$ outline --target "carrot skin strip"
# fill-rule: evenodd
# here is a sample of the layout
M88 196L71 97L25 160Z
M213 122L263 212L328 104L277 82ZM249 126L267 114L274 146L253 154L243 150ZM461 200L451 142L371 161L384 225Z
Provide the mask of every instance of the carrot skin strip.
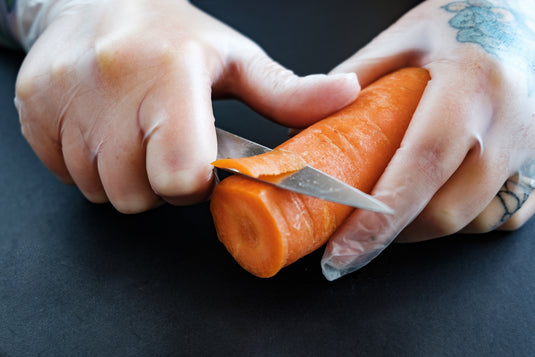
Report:
M298 154L280 148L276 148L273 150L256 156L240 158L230 158L217 160L212 163L213 166L224 169L232 169L249 176L255 177L257 178L263 176L277 176L279 175L297 171L306 166L306 161Z

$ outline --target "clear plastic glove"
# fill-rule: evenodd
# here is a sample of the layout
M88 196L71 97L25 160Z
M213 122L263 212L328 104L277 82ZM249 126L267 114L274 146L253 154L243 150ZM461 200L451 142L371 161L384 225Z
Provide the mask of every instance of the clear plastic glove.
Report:
M374 189L373 195L394 209L395 215L385 215L364 211L355 211L332 237L322 259L323 273L331 281L365 265L397 237L401 241L419 241L448 235L458 232L486 232L495 228L516 229L535 213L535 201L527 198L534 187L531 162L535 159L535 24L535 6L532 1L478 0L459 1L429 0L412 10L356 54L334 69L332 73L356 72L362 86L397 68L405 66L422 66L429 70L432 78L428 85L400 147Z
M217 147L211 101L213 97L237 97L264 115L290 127L303 127L353 101L360 87L354 74L297 76L272 60L252 41L204 13L184 0L80 0L36 1L19 1L19 41L30 49L21 68L17 81L15 103L19 112L23 134L44 164L64 182L75 183L87 198L94 202L110 201L120 212L131 213L139 212L160 204L162 200L181 205L202 201L208 196L213 183L211 162L215 160Z

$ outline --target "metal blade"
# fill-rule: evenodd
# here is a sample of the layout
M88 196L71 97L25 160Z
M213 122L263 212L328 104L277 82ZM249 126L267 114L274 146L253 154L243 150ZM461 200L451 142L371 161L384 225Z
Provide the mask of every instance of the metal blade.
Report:
M218 148L217 159L236 158L250 157L271 151L273 150L269 148L249 140L216 127L217 141Z
M275 177L263 176L262 179L249 176L235 170L227 170L227 171L238 174L288 190L333 202L368 210L390 214L394 213L391 208L369 195L319 170L307 165L302 169L293 173L279 177ZM247 157L260 154L271 151L271 149L218 128L216 127L218 143L218 159L227 158L236 158Z

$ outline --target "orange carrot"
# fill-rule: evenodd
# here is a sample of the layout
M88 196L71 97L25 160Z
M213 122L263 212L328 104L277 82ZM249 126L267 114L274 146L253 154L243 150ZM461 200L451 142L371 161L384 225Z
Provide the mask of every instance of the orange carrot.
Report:
M338 112L316 123L277 147L273 152L245 159L233 159L214 162L215 166L245 170L256 175L282 174L299 168L304 162L366 192L370 192L399 146L430 76L424 68L405 68L383 77L362 90L354 102ZM295 193L240 176L234 175L223 180L214 190L210 208L219 238L238 263L249 272L259 277L272 277L282 268L322 246L354 208Z
M286 174L300 170L308 163L298 154L285 150L279 147L271 151L259 155L237 159L233 158L218 160L211 164L219 168L233 169L241 173L258 178L265 176L277 176Z

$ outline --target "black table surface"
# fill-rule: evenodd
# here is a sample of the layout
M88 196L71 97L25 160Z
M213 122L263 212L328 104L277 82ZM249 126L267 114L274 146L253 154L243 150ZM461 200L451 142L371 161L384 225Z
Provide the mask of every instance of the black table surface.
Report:
M0 355L15 356L97 355L102 356L219 355L271 356L280 355L383 355L388 356L533 355L535 351L535 220L514 233L493 233L475 236L459 235L412 245L393 245L364 269L331 283L323 278L319 264L321 250L304 258L271 279L257 279L240 268L217 239L207 204L185 207L166 206L138 215L121 215L108 205L92 205L73 187L61 184L38 160L21 135L13 100L16 74L23 57L20 53L0 50ZM195 4L256 40L270 55L299 74L324 72L341 62L411 7L418 1L298 1L198 0ZM286 138L286 129L271 123L241 104L231 100L213 103L217 124L272 147Z

